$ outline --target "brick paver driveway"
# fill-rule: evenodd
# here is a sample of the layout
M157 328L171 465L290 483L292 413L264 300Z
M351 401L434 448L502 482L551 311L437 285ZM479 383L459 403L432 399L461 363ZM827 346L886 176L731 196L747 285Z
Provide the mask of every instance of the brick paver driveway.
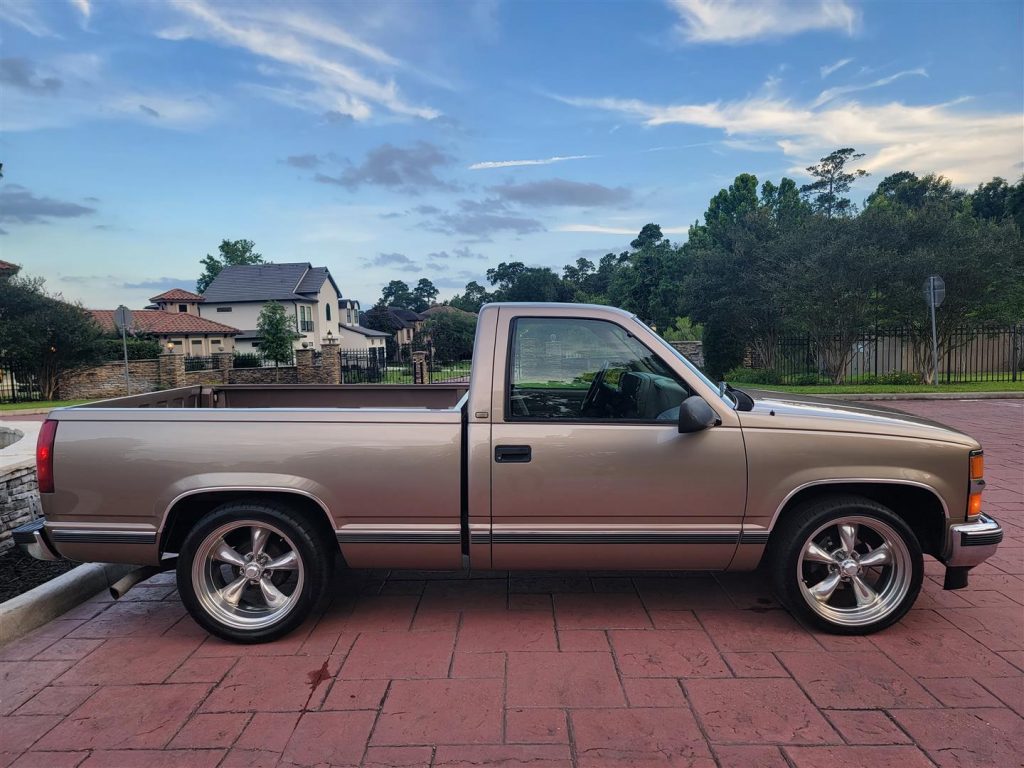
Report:
M987 447L987 509L999 516L1008 535L998 556L973 572L968 591L942 592L941 569L932 561L918 606L901 625L869 638L840 638L809 632L772 604L760 575L647 575L575 573L449 575L361 573L346 577L326 614L282 642L250 648L210 639L186 617L168 578L156 578L116 605L96 599L0 652L0 766L233 766L294 765L377 766L794 766L1017 766L1024 755L1024 400L963 402L906 402L899 407L945 421L980 437Z

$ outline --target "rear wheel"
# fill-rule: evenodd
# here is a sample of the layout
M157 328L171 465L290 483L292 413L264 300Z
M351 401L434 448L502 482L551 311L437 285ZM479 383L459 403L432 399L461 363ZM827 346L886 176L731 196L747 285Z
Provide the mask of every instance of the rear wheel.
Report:
M266 642L287 634L306 618L325 593L331 574L332 554L314 526L293 509L274 502L229 502L217 508L190 531L179 552L177 580L183 603L196 621L211 633L228 640L246 643Z
M828 632L839 634L868 634L889 626L904 616L917 598L923 579L923 555L916 536L906 523L885 506L865 498L845 496L817 500L793 511L773 542L770 566L775 592L785 606L804 621Z

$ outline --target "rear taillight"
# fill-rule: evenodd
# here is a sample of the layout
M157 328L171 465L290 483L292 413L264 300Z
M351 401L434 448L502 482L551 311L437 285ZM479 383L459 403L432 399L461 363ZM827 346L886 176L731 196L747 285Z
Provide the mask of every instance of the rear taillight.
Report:
M58 421L53 420L45 420L38 434L36 457L36 461L38 488L40 493L54 493L53 465L53 456L56 430Z

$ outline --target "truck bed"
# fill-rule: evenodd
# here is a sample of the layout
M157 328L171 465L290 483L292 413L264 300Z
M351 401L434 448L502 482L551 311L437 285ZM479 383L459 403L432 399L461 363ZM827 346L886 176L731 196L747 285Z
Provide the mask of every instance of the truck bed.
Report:
M317 409L398 408L403 409L458 410L469 388L468 383L452 384L412 385L200 385L103 400L75 407L82 409L164 408L273 409L284 408Z

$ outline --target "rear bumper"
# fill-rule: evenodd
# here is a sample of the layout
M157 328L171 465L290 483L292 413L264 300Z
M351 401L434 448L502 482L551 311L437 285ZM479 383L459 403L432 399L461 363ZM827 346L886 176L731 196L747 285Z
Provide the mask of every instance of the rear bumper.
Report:
M943 562L948 568L968 568L978 565L994 554L1003 538L1003 530L996 520L986 515L981 515L976 521L954 525L950 529L950 545L948 549L949 555Z
M44 526L45 518L39 518L31 522L15 528L12 532L12 537L15 543L31 556L39 560L53 561L63 559L46 537Z

